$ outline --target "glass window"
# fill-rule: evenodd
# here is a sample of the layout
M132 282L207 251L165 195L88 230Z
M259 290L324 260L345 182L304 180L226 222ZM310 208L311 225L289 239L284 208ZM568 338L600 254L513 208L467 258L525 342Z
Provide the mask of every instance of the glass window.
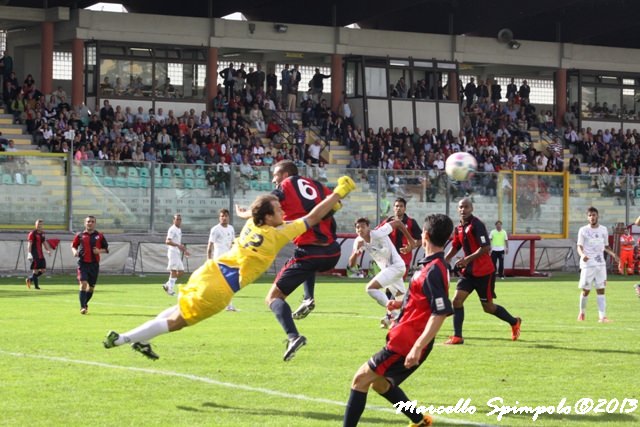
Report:
M349 61L346 63L345 82L345 92L348 97L362 96L362 90L358 90L361 86L356 87L357 82L362 81L359 77L360 66L360 62Z
M413 80L411 83L411 96L417 99L432 99L430 87L431 88L430 84L432 81L433 70L415 69L412 73Z
M384 68L365 67L365 82L366 92L367 96L376 97L387 97L387 88L386 69Z
M389 69L389 90L391 97L396 98L408 98L409 94L410 81L409 80L409 71L406 69Z
M623 99L620 114L623 120L640 120L640 114L638 114L640 107L640 88L636 89L629 88L625 88L622 92Z
M581 113L583 118L618 118L621 114L620 108L621 88L598 87L588 86L582 86L582 100Z
M62 80L72 80L72 52L67 52L53 51L53 79Z
M100 65L100 93L104 96L122 95L133 96L143 96L148 97L152 95L153 81L153 63L149 62L130 60L108 59L102 59Z

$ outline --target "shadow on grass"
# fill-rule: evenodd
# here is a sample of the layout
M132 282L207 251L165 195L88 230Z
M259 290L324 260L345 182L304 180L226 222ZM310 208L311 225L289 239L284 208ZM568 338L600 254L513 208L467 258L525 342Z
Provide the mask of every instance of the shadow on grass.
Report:
M238 407L219 404L212 402L205 402L201 405L204 409L193 407L178 405L177 409L191 412L204 413L210 412L210 409L237 412L241 414L258 415L266 417L270 416L289 417L296 417L304 419L311 419L330 423L333 425L340 425L343 419L343 415L339 415L328 413L305 411L297 411L282 409L247 407ZM368 415L366 409L360 422L381 425L389 425L389 419L385 419ZM450 423L439 419L438 426L460 426L459 422ZM402 422L410 422L407 418L402 415L397 415Z
M24 291L8 290L2 290L0 287L0 298L27 298L47 296L58 295L68 295L79 294L77 289L57 289L53 290L48 288L43 288L40 290L30 290L25 288Z
M547 344L535 344L530 346L530 347L538 349L551 350L571 351L586 352L595 352L599 354L603 353L618 354L622 354L637 355L640 353L636 351L619 350L613 349L600 348L602 347L594 348L573 348L565 346L558 346Z
M205 408L237 412L240 414L257 415L265 417L274 416L291 418L296 417L304 419L310 419L327 422L335 425L339 425L343 419L342 415L327 413L308 411L298 411L281 409L250 407L236 407L227 405L223 405L212 402L205 402L201 405ZM389 419L377 418L364 415L362 421L373 424L389 425ZM178 406L178 409L197 412L210 412L206 409L201 409L189 407Z

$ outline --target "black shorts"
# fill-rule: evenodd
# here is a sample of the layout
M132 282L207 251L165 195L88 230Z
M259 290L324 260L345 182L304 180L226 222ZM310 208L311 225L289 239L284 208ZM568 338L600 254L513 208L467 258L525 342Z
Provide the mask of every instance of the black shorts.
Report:
M31 263L30 270L35 270L46 269L46 259L44 258L34 258Z
M317 273L329 270L335 267L340 258L340 245L336 242L326 246L316 246L310 245L295 248L294 254L280 270L274 282L281 292L289 296L298 286Z
M77 278L79 282L86 281L92 288L96 285L99 273L99 263L91 263L79 262L77 270Z
M459 279L457 283L456 289L471 293L475 290L476 291L481 302L490 302L496 298L495 289L495 276L493 273L489 275L478 277L471 277L464 276Z
M418 364L408 369L404 365L405 357L388 349L386 346L368 360L368 366L377 374L386 378L394 387L398 386L416 370L426 359L432 350L434 341L432 340L427 346Z

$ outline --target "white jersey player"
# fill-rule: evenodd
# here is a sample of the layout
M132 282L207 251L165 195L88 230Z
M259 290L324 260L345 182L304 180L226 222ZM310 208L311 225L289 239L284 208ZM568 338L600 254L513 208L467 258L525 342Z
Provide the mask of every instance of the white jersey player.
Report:
M226 252L230 250L235 238L235 231L232 225L229 224L230 214L229 210L224 208L219 210L219 224L218 224L211 228L207 248L207 260L216 259ZM226 308L227 311L238 311L233 304L231 302Z
M175 295L175 291L174 288L178 277L184 273L184 266L182 260L182 254L189 257L189 253L186 249L186 246L182 244L182 234L181 225L182 219L180 214L175 214L173 218L173 224L168 230L165 242L167 249L168 264L167 269L170 273L168 281L163 286L163 288L168 295Z
M367 293L381 305L386 307L389 300L384 291L388 288L395 297L401 297L406 291L403 280L406 268L405 263L388 236L395 229L399 229L407 239L409 248L415 247L415 242L403 223L398 219L385 224L377 229L371 230L369 220L365 218L358 218L355 223L356 234L358 235L354 241L353 250L349 260L349 265L353 268L357 263L357 258L366 250L380 268L380 272L373 277L366 287ZM381 322L381 327L388 327L391 321L391 316L388 312Z
M588 296L592 288L596 288L599 317L599 322L604 323L610 322L606 315L606 307L605 290L607 277L606 266L606 261L604 257L605 252L611 255L614 259L618 260L617 255L612 251L608 245L608 229L598 223L599 217L598 210L594 207L588 207L587 214L589 224L580 228L578 233L577 246L577 251L580 257L580 271L579 288L581 289L578 321L584 321Z

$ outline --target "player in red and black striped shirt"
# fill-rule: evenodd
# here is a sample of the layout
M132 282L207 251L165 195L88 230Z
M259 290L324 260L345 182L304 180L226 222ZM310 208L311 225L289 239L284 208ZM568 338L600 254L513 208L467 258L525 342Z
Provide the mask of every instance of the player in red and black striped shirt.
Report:
M92 297L99 273L100 253L108 253L108 243L103 234L95 230L96 224L96 218L93 216L87 216L84 223L85 227L84 231L77 233L74 238L71 245L73 256L78 258L77 278L79 283L79 298L81 310L80 314L86 314L88 310L88 303Z
M52 248L46 240L43 228L44 220L38 218L35 223L35 229L30 232L27 237L28 245L27 251L28 253L28 258L31 262L30 267L32 273L26 280L26 285L29 289L33 283L35 289L40 289L38 279L46 270L46 260L44 256L43 248L45 249L48 255L50 255Z
M397 230L394 230L389 236L389 237L404 261L406 267L405 278L409 271L413 255L413 250L420 247L420 240L421 232L419 224L412 218L406 214L406 200L399 196L394 202L393 208L394 210L394 216L391 216L383 220L378 227L382 226L386 223L398 220L402 221L409 232L416 242L415 246L409 245L405 236Z
M266 298L266 302L278 320L290 341L295 340L301 337L292 319L304 319L315 306L314 291L316 273L329 270L335 267L340 258L340 247L336 240L336 224L331 212L318 224L293 240L296 246L293 257L287 261L278 274ZM292 161L286 160L277 163L274 168L273 181L278 187L273 193L278 197L284 213L284 221L291 221L305 216L317 205L333 192L319 182L306 177L299 176L297 167ZM293 313L285 299L304 282L304 298L300 307Z
M452 244L446 256L446 261L450 262L453 256L462 248L465 256L457 260L455 266L461 274L456 287L456 292L453 300L454 314L453 322L454 326L454 334L444 344L463 344L462 328L464 320L464 301L475 289L485 312L493 315L510 324L512 329L512 340L517 340L520 334L521 318L512 316L503 306L494 304L492 299L496 298L495 289L495 268L490 255L491 247L488 232L483 222L473 215L473 204L469 198L462 198L458 204L458 211L460 218L460 224L455 228Z
M427 216L421 238L426 257L420 261L421 269L412 276L408 292L402 302L390 300L388 308L393 309L402 308L396 324L387 335L386 345L359 368L352 381L351 390L344 417L343 427L351 427L357 424L365 408L368 391L372 388L383 397L393 404L410 401L400 386L426 359L432 350L435 337L445 320L453 311L448 295L449 284L447 266L444 259L444 249L453 229L453 224L450 218L441 214ZM432 422L431 416L418 413L406 407L399 407L404 414L411 419L413 427L430 426Z

